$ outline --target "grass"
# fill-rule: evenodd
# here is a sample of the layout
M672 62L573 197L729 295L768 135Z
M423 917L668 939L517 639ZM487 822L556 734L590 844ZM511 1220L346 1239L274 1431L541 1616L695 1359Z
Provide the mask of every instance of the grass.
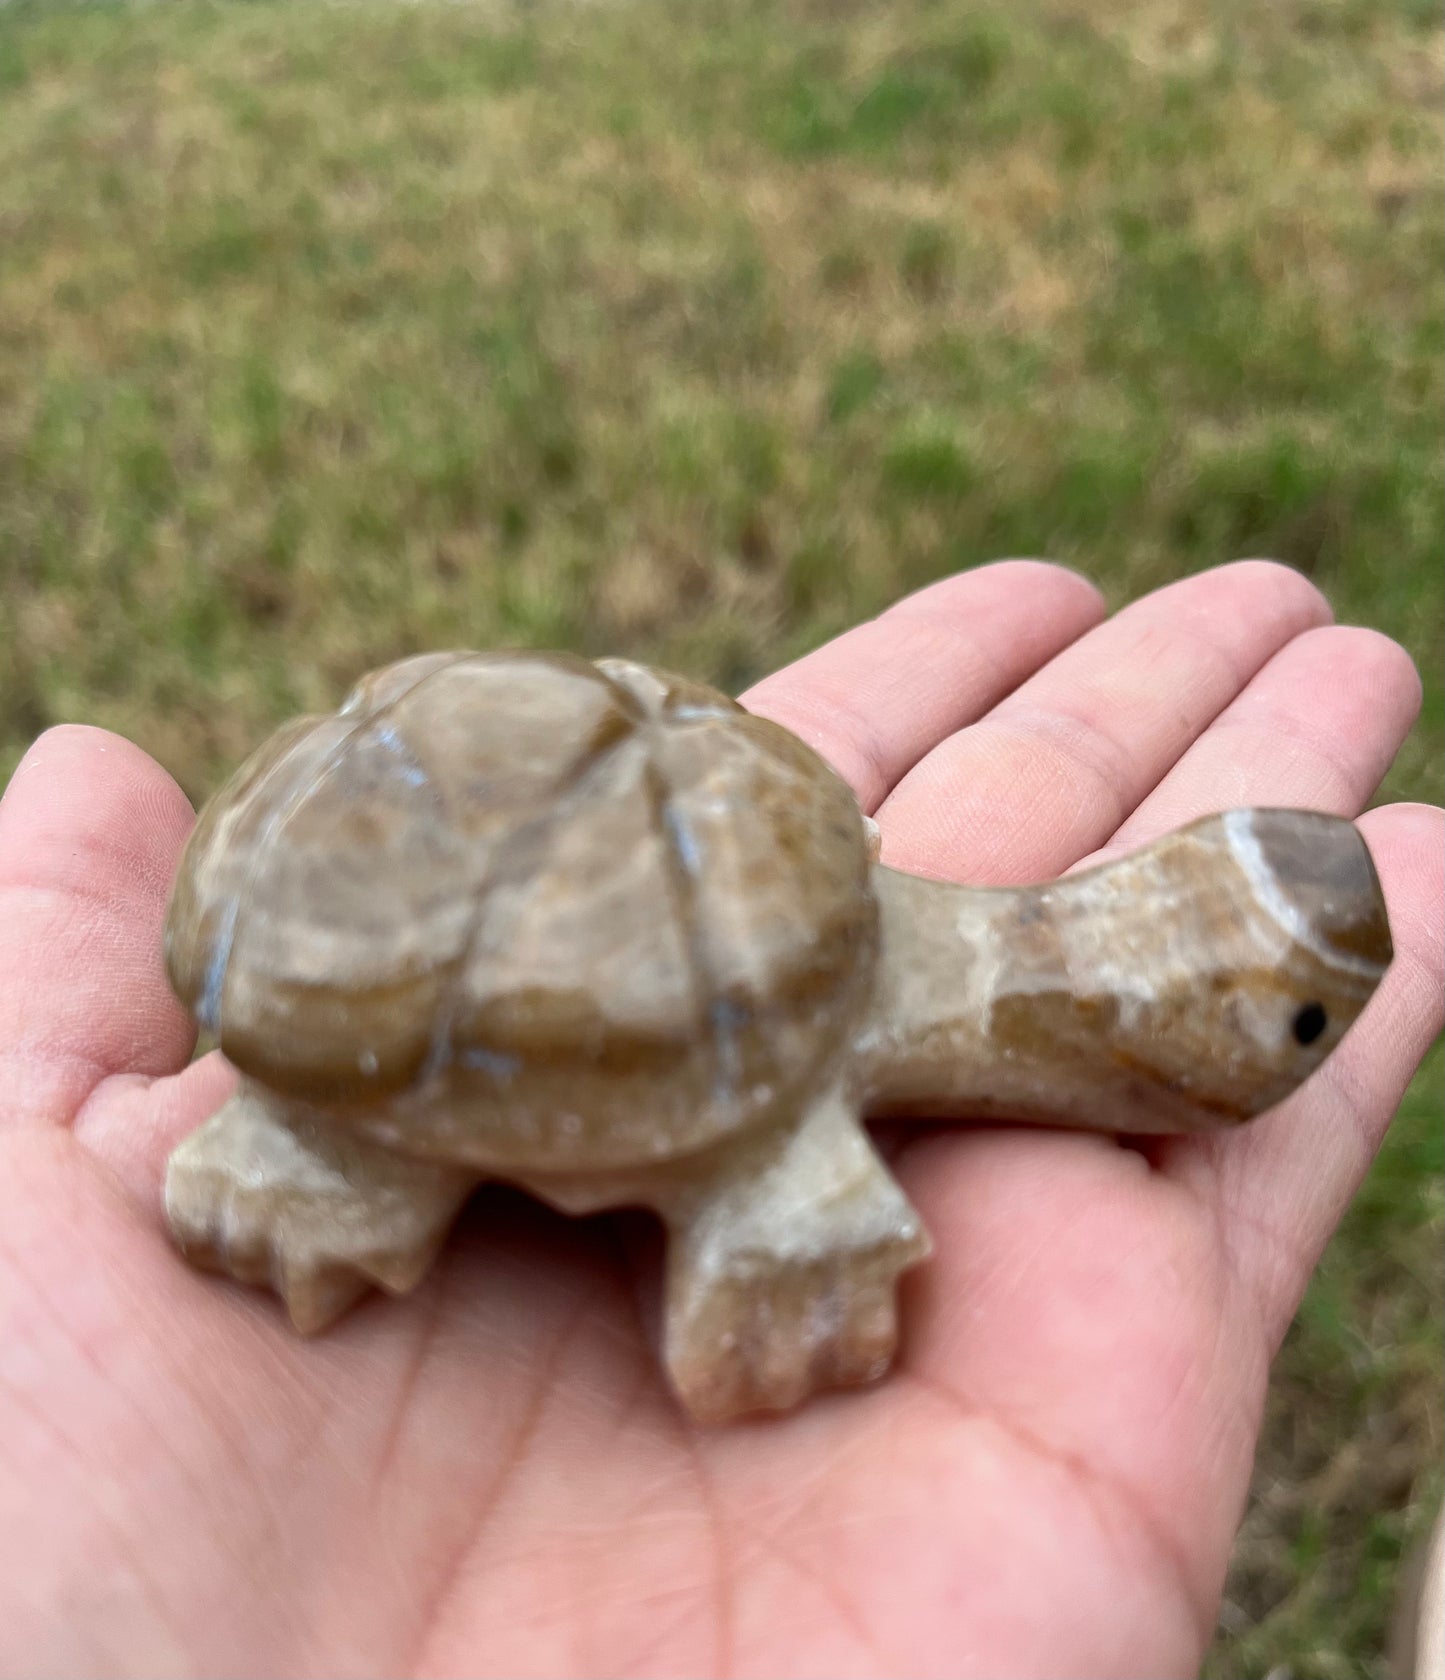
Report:
M633 652L737 686L931 577L1005 553L1047 553L1087 569L1114 600L1241 553L1272 553L1313 575L1340 612L1403 640L1426 676L1425 714L1384 795L1440 799L1445 720L1439 544L1445 276L1439 177L1441 34L1435 9L1411 0L1226 0L1203 10L1168 0L828 0L610 0L610 4L42 6L0 6L0 777L47 722L84 717L136 736L198 797L284 714L332 702L358 669L423 646L522 642ZM1436 1052L1323 1269L1280 1361L1262 1457L1210 1675L1381 1675L1395 1568L1441 1491L1441 1058Z
M1441 1465L1441 1335L1445 1306L1439 1262L1440 1234L1445 1225L1445 1145L1440 1126L1441 1045L1437 1044L1313 1283L1276 1368L1251 1507L1239 1538L1221 1625L1225 1632L1209 1672L1218 1680L1277 1672L1337 1680L1384 1672L1380 1659L1393 1616L1398 1565L1445 1494Z

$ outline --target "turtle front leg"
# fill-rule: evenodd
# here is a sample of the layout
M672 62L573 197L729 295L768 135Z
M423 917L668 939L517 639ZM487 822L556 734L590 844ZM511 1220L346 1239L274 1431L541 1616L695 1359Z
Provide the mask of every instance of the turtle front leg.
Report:
M175 1243L193 1265L270 1288L283 1299L296 1328L307 1335L326 1327L371 1286L402 1294L420 1283L476 1178L471 1174L394 1155L346 1131L289 1111L283 1103L244 1079L235 1094L169 1157L165 1189L166 1214Z
M663 1356L674 1387L695 1420L714 1424L748 1412L786 1409L816 1390L867 1383L888 1370L897 1342L896 1282L901 1272L926 1256L930 1246L920 1218L877 1156L849 1100L832 1090L814 1104L796 1126L762 1139L749 1139L720 1155L717 1172L662 1208L670 1230Z

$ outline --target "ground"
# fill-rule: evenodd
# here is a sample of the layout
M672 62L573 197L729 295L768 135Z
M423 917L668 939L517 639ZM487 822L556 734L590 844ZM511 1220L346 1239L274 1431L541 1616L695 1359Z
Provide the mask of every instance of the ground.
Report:
M1425 675L1425 714L1381 797L1440 798L1445 721L1441 642L1442 35L1436 7L1413 0L1226 0L1204 9L1175 0L783 0L536 0L536 4L72 6L18 3L0 9L0 778L46 723L85 718L133 734L198 798L286 713L331 704L361 668L420 647L524 642L651 657L735 687L927 579L1002 554L1044 554L1081 566L1119 603L1156 582L1241 554L1273 554L1312 575L1340 614L1403 640ZM1437 1045L1280 1358L1256 1485L1209 1674L1321 1680L1380 1674L1397 1567L1442 1493L1442 1058Z

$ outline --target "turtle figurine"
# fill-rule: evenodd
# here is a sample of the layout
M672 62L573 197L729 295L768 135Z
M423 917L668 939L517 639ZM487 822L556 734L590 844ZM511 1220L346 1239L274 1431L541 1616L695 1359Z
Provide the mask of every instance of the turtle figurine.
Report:
M990 1118L1114 1132L1186 1132L1231 1125L1278 1103L1328 1056L1372 994L1392 955L1385 909L1368 850L1351 822L1297 810L1237 810L1198 822L1132 855L1042 886L984 890L901 874L877 862L876 834L843 781L805 743L707 686L627 661L548 654L455 652L410 658L365 676L334 715L297 719L261 747L204 809L185 851L167 915L165 956L172 987L241 1075L234 1096L171 1154L165 1189L169 1228L189 1261L277 1291L299 1332L319 1332L371 1286L400 1295L420 1283L467 1196L481 1180L507 1180L569 1214L638 1204L658 1212L668 1232L662 1360L684 1408L703 1423L791 1407L815 1391L879 1378L895 1351L897 1278L929 1252L923 1224L871 1144L863 1117Z

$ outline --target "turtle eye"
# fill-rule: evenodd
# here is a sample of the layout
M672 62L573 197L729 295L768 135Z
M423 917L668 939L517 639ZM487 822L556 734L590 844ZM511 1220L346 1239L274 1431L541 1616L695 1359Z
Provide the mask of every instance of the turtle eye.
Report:
M1327 1026L1328 1018L1323 1005L1318 1002L1308 1002L1299 1009L1292 1022L1292 1032L1295 1039L1301 1046L1308 1046L1319 1038Z

